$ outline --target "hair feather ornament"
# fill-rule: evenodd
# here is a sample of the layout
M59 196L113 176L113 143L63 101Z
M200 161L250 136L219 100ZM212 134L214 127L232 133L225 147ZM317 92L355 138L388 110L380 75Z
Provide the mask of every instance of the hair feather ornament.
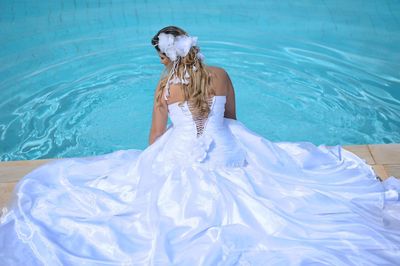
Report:
M161 33L158 36L158 46L161 52L165 53L168 58L173 62L172 68L169 73L166 85L166 91L164 97L166 101L170 93L169 92L169 84L173 83L176 84L180 83L185 84L189 83L190 76L187 70L185 64L184 72L180 78L177 75L177 68L179 65L180 59L187 55L192 47L197 45L198 37L194 36L181 35L175 36L171 34ZM199 60L204 61L204 55L199 52L196 55L195 60ZM193 71L197 70L194 64L192 67Z

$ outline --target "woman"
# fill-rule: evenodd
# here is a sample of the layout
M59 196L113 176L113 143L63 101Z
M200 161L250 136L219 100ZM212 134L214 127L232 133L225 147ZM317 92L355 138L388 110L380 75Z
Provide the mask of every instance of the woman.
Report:
M166 68L155 91L152 124L149 139L150 145L144 150L120 150L105 155L57 160L37 168L18 182L11 201L2 218L0 226L0 265L309 265L396 265L400 260L400 222L399 181L392 177L381 183L377 180L372 168L357 156L337 146L329 148L323 145L317 147L310 142L272 142L254 133L236 120L234 91L231 80L224 69L205 65L196 37L190 36L180 28L169 26L159 31L151 41ZM173 121L167 128L167 116Z
M226 97L225 116L227 118L236 119L234 90L230 78L224 69L205 65L201 60L198 60L199 48L193 45L193 48L189 50L187 55L182 57L182 60L178 63L176 67L181 74L184 70L193 81L187 84L178 83L169 85L168 89L172 91L167 100L163 102L161 95L164 91L167 80L166 78L159 83L156 90L152 126L150 134L150 139L149 143L152 144L156 138L162 135L166 129L168 105L177 102L191 100L195 106L201 107L193 109L201 111L206 115L209 110L207 98L217 95ZM171 61L165 53L161 51L158 45L160 34L171 34L172 36L187 35L185 31L174 26L170 26L161 30L153 37L152 42L160 57L161 63L169 68L173 67ZM186 45L191 45L187 41ZM170 93L168 90L164 93ZM179 72L175 73L179 76Z

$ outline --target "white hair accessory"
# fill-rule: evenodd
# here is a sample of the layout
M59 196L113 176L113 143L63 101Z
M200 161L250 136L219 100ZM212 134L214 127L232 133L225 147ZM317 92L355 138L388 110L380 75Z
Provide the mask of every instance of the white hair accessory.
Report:
M202 62L204 59L204 55L200 52L198 52L196 56L198 57L196 58L199 58Z
M177 60L178 56L182 57L186 56L189 52L192 46L196 46L198 37L194 37L183 35L173 36L172 34L160 33L158 36L158 46L161 52L165 53L170 60L173 61Z
M173 62L173 66L169 74L166 85L166 91L164 97L166 101L170 93L169 92L169 84L172 83L176 84L180 83L185 84L189 84L190 75L188 73L185 65L183 77L179 78L176 74L176 71L179 64L181 58L187 55L192 47L197 45L198 37L193 36L181 35L175 36L171 34L161 33L158 36L158 47L162 53L166 54L167 57ZM195 60L199 60L204 61L204 56L201 52L197 52ZM192 66L193 71L196 71L197 69L195 65Z

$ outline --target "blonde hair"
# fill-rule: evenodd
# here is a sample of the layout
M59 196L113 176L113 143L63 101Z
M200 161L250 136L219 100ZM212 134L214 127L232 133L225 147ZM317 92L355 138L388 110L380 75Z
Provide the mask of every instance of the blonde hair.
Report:
M211 79L210 72L205 68L205 64L199 59L197 58L197 54L201 49L197 46L190 47L190 49L188 54L180 59L177 68L176 73L178 77L183 77L185 68L189 75L190 76L188 84L180 84L181 90L184 96L184 100L180 102L180 105L187 101L191 108L191 110L194 115L203 117L207 116L210 111L210 107L209 105L210 99L215 93L214 89L211 86ZM184 30L174 26L169 26L160 30L153 38L151 42L158 52L162 53L158 47L158 35L163 32L167 34L171 34L175 36L182 35L188 35ZM164 89L167 81L167 76L161 78L159 87L156 93L156 102L159 107L163 98ZM193 70L193 65L196 69L196 71ZM170 68L173 62L168 67Z

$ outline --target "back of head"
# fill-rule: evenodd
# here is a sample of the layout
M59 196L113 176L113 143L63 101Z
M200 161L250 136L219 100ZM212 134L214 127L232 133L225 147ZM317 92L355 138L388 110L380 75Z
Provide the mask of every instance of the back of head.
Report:
M197 44L197 37L190 37L187 32L180 28L175 26L168 26L156 32L158 33L151 40L152 44L158 52L168 57L171 60L167 67L167 75L161 78L160 86L156 96L158 104L160 104L164 95L166 100L169 95L169 85L173 83L182 85L180 87L185 98L192 108L196 115L207 116L210 110L209 105L209 98L214 95L214 91L211 85L211 78L209 73L205 67L204 56L200 53L200 49Z

